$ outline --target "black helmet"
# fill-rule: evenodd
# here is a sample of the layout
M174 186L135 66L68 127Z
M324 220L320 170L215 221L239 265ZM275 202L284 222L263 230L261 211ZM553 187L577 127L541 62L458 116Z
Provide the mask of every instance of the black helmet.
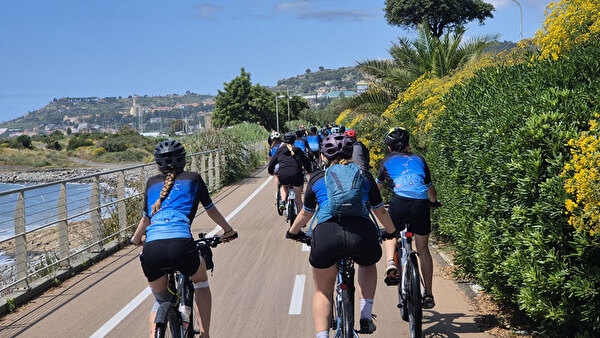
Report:
M340 130L340 133L343 134L346 130L346 129L345 125L341 125L339 126Z
M295 134L297 138L302 138L305 134L303 130L301 129L300 129L296 131Z
M296 137L294 133L290 132L286 132L284 135L283 141L286 143L291 144L295 141Z
M409 144L409 132L405 129L401 127L394 127L389 130L385 137L385 142L392 150L399 149L403 148Z
M312 126L310 129L311 134L312 133L315 133L316 134L318 130L316 126Z
M176 169L184 169L186 162L186 151L183 145L179 141L175 140L166 140L161 142L155 147L154 154L155 161L158 166L160 171L170 171Z

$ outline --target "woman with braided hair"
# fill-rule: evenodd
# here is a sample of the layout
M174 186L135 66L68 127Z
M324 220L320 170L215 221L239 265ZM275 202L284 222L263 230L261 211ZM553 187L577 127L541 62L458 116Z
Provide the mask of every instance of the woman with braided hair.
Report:
M154 337L154 320L158 309L162 303L169 301L170 295L167 289L167 277L161 268L171 267L190 277L195 287L195 302L198 309L201 337L205 338L209 337L209 331L211 307L211 298L205 262L201 259L191 234L190 227L198 208L199 202L203 205L209 217L223 229L222 240L227 242L233 239L236 232L225 219L212 202L207 187L200 174L184 171L186 152L182 144L175 140L166 140L157 145L154 152L155 160L161 173L150 178L147 182L144 197L144 208L143 215L136 230L131 239L132 244L138 245L145 242L140 259L143 270L155 299L150 315L150 337Z

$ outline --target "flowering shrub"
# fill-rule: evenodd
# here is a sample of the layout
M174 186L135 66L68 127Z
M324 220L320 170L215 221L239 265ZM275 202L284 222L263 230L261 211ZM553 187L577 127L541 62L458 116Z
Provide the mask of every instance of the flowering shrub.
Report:
M592 236L596 234L600 231L600 139L598 133L598 123L595 119L590 121L590 126L589 131L581 133L579 138L570 140L572 158L565 166L562 176L570 176L566 181L564 187L567 193L575 195L575 200L567 199L565 203L567 212L570 216L568 223L580 231L588 231ZM596 119L599 114L595 114Z
M600 34L600 0L563 0L557 3L553 2L548 5L546 12L546 19L543 25L536 33L534 41L540 48L539 59L551 58L555 60L575 45L579 45L589 41Z

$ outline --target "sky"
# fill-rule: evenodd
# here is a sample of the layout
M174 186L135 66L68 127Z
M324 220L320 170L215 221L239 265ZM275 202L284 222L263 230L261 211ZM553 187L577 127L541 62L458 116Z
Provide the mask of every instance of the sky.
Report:
M388 25L384 16L385 0L321 0L317 1L231 0L210 1L196 0L36 0L0 0L0 122L15 118L42 107L54 98L69 97L183 94L187 90L202 94L214 94L239 73L242 66L251 74L252 82L273 87L278 80L303 74L308 67L315 72L321 66L330 69L355 65L357 61L389 57L388 47L400 37L413 37L413 30ZM500 34L499 40L520 41L519 8L513 0L487 0L495 6L494 18L486 20L482 26L477 23L468 24L466 36ZM550 0L519 0L523 10L523 34L525 38L532 37L544 21L544 10Z

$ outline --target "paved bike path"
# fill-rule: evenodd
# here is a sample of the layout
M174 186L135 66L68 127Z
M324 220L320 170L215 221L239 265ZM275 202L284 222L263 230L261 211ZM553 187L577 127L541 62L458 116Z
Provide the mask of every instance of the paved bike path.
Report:
M213 308L211 330L211 337L309 337L314 336L311 305L313 286L307 252L301 250L301 245L284 239L286 224L284 218L277 215L274 203L274 184L271 180L230 222L240 233L239 239L214 249L215 269L213 276L209 278L213 297ZM140 248L128 247L75 277L0 320L0 336L47 337L89 337L111 319L147 287L138 259ZM424 311L424 332L426 336L445 337L485 337L474 322L474 316L462 291L451 281L437 275L433 278L437 305L434 311ZM380 278L373 312L379 315L376 322L378 329L372 337L408 337L408 326L402 321L396 308L397 301L395 288L386 287ZM213 200L225 217L232 212L267 180L268 176L264 170L241 184L223 189ZM152 301L151 295L125 315L106 337L146 337L148 330L148 314ZM195 220L192 228L195 235L199 231L209 232L215 225L203 212ZM378 264L380 276L384 267L384 259ZM305 275L303 289L299 291L302 280Z

